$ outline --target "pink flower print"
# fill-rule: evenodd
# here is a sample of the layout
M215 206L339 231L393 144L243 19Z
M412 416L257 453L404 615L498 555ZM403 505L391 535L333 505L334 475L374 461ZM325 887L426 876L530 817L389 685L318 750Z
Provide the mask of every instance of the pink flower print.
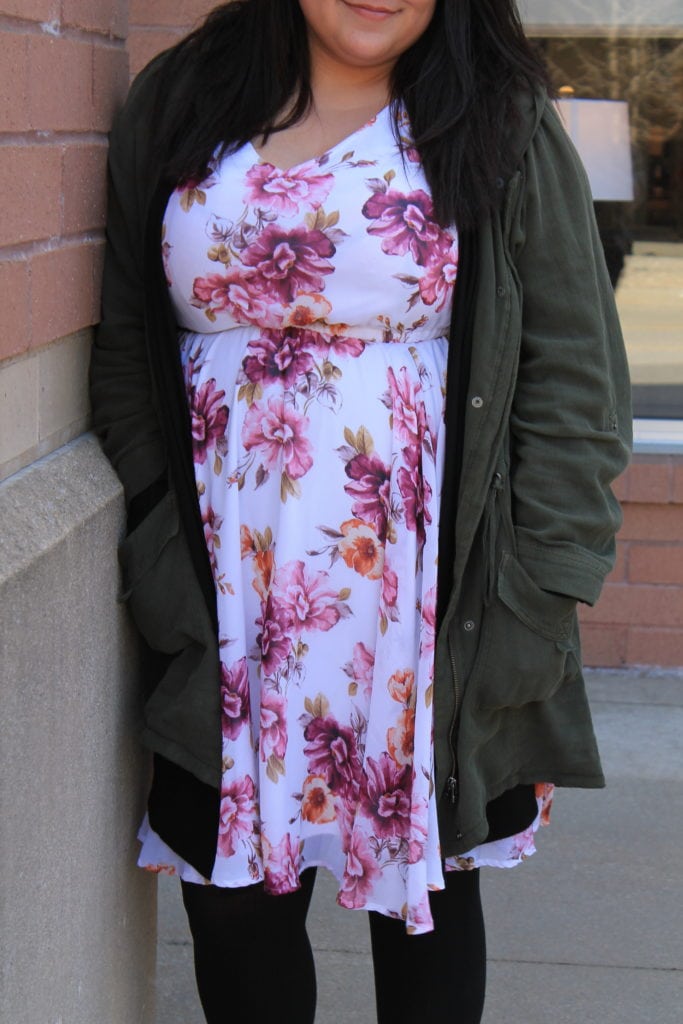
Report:
M353 680L362 687L364 695L369 698L372 691L375 656L373 652L366 647L364 643L358 641L354 646L350 670Z
M367 839L359 829L355 829L351 836L346 858L346 862L340 890L336 901L342 906L351 909L364 907L376 881L381 872Z
M329 574L323 571L307 572L303 561L294 560L285 564L277 571L272 591L273 597L277 604L278 616L286 625L288 629L298 632L318 630L327 631L337 624L341 616L337 591L330 588L328 582Z
M253 828L254 800L255 789L253 779L248 775L241 779L232 782L222 788L219 821L218 850L221 856L228 857L235 853L238 841L251 835Z
M249 687L246 657L242 657L229 669L221 662L221 677L222 735L225 740L235 740L250 717Z
M419 281L419 289L421 298L425 305L435 305L435 311L440 312L452 296L458 269L458 251L455 244L448 249L438 250L434 257L427 265L426 272Z
M285 388L292 386L299 377L303 375L313 367L313 358L310 352L305 350L302 346L301 332L293 331L262 331L259 337L250 342L241 367L251 383L262 382L280 381Z
M410 795L412 783L412 770L410 765L398 766L387 752L382 752L378 760L368 756L365 768L365 777L362 789L360 806L364 814L372 819L376 835L381 838L408 838L410 827Z
M262 675L266 678L272 677L288 657L292 649L292 643L285 626L277 615L270 594L262 605L262 613L255 623L261 629L256 638L256 646L260 650Z
M552 783L537 783L535 786L535 797L540 803L540 824L545 826L550 824L551 812L555 788Z
M268 163L257 163L246 173L246 180L249 186L246 198L247 202L262 209L270 209L277 213L288 216L317 209L325 202L334 184L334 177L330 174L319 174L316 163L310 162L285 172Z
M223 524L223 519L214 511L212 506L209 503L202 511L202 520L206 545L214 578L218 578L218 570L216 554L216 548L220 548L220 536L219 531Z
M411 812L410 833L408 857L409 863L416 863L423 859L428 832L428 804L426 798L421 798L413 804Z
M254 402L245 415L242 433L243 446L248 450L255 448L261 450L265 467L270 470L278 466L292 481L301 477L311 468L313 463L311 443L305 435L310 421L281 397L270 397L265 408L262 402Z
M361 773L361 768L355 736L351 728L341 726L332 715L322 718L311 718L304 730L305 745L304 753L308 760L308 769L310 773L322 777L334 794L349 797L356 793Z
M405 194L390 189L385 192L376 192L364 204L362 212L365 217L376 222L367 229L368 233L382 237L381 250L390 255L404 255L409 252L418 265L426 267L435 248L443 247L442 230L434 220L434 213L431 198L421 189Z
M203 383L198 391L192 387L190 394L193 456L195 464L201 465L205 463L209 449L218 445L220 449L226 447L220 443L224 438L229 416L228 407L220 402L225 398L225 390L217 391L215 378L211 378Z
M397 472L397 484L404 501L406 524L407 528L416 532L420 548L423 546L426 537L425 524L429 525L432 521L431 514L427 506L431 498L432 492L429 483L422 475L420 452L418 446L411 446L402 450L405 463Z
M398 593L398 576L393 570L389 569L385 561L382 582L381 601L382 607L385 611L396 608Z
M306 331L306 345L311 349L324 358L337 357L345 357L356 358L361 355L365 348L366 342L362 339L336 334L312 331Z
M436 602L437 598L436 585L432 585L424 596L422 602L421 623L420 658L433 654L435 646L436 632Z
M287 832L275 847L271 847L264 836L264 885L265 891L271 894L283 894L294 891L300 888L299 870L301 850L299 841Z
M388 370L389 387L393 420L393 429L401 440L409 444L421 444L427 428L426 416L423 402L418 400L415 384L409 376L406 367L401 367L397 376L391 366Z
M416 702L415 693L415 673L410 669L396 670L389 679L387 685L389 693L393 700L408 707L414 707Z
M308 775L304 781L302 791L301 815L303 820L316 824L330 823L337 818L333 795L323 778L315 775Z
M324 289L324 276L333 272L334 268L329 259L336 251L335 246L323 232L317 229L309 230L301 226L287 231L275 224L270 224L242 254L242 261L246 266L254 268L257 275L259 291L271 301L280 301L284 306L292 303L299 292L308 293L318 293Z
M353 498L352 513L362 520L373 525L381 542L386 539L387 524L390 512L390 470L374 451L372 454L357 454L346 463L345 472L352 482L344 486L344 491Z
M267 761L272 754L281 760L285 757L287 746L287 723L286 719L287 705L286 698L274 691L264 689L261 696L260 719L260 756L263 761Z
M223 274L210 274L205 277L199 277L194 280L191 304L199 308L204 308L210 321L215 321L217 312L228 312L237 323L277 328L281 320L281 315L270 304L267 296L262 295L257 289L260 280L254 271L235 266L230 268Z

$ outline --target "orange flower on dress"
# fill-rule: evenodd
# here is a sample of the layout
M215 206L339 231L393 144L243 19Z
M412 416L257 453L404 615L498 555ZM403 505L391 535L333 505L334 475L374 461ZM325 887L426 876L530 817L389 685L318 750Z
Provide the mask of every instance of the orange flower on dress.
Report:
M415 685L415 676L413 670L408 669L395 672L390 678L388 682L388 689L391 696L394 700L409 707L414 707L416 702Z
M254 556L254 567L255 577L253 585L258 594L263 598L267 597L269 592L273 574L273 551L272 550L258 551Z
M384 564L384 549L375 531L370 525L359 519L350 519L341 524L340 530L343 535L343 539L339 541L338 549L347 566L353 569L360 574L374 580L381 578Z
M241 557L243 560L246 556L254 551L254 541L249 528L244 524L240 524L240 543Z
M304 781L303 788L303 795L301 811L303 819L316 824L322 824L334 821L336 817L333 795L322 776L308 775Z
M397 725L389 729L387 733L387 745L390 756L399 766L412 765L414 746L414 732L415 712L413 708L406 708L400 714Z

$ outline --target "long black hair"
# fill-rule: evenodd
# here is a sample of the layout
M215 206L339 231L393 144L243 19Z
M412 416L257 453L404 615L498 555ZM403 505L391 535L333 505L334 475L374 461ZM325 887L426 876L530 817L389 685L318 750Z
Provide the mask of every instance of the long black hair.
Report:
M456 223L461 229L474 226L501 194L495 183L511 171L509 150L505 141L510 120L516 115L512 97L518 90L549 86L544 66L524 34L514 0L437 0L434 16L426 31L397 61L392 74L391 95L396 137L399 105L405 106L433 199L436 216L443 224ZM214 152L230 152L248 141L295 124L308 110L312 100L306 24L297 0L234 0L212 11L200 27L174 48L165 64L157 120L160 151L167 175L179 183L203 178Z

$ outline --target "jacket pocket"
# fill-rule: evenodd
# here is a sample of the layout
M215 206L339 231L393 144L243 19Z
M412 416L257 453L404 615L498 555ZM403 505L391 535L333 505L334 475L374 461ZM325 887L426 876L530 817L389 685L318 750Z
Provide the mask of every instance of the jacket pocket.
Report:
M475 699L478 706L492 708L513 707L549 698L564 679L569 652L577 648L576 601L572 598L550 593L538 587L517 560L510 553L504 553L498 570L495 595L484 616L480 649L471 678L471 684L476 687Z
M126 601L136 624L147 643L155 650L171 654L176 653L188 645L192 638L191 620L194 616L188 617L188 593L197 589L192 586L194 574L188 550L180 526L177 502L173 492L167 492L148 514L122 542L119 548L119 559L122 575L121 600Z

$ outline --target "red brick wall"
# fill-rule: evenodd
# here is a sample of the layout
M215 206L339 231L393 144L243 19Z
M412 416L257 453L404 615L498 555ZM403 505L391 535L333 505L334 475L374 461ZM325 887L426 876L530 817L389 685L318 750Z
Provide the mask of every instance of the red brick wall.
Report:
M121 102L127 84L128 64L125 43L127 20L126 0L2 0L0 15L0 179L3 183L0 217L0 359L19 355L90 325L97 319L104 215L104 172L107 133L114 107Z
M203 16L217 4L211 0L130 0L129 12L130 22L129 49L130 53L131 75L135 74L157 53L175 43L190 30L197 25Z
M616 492L623 504L624 522L618 538L618 554L616 566L606 583L601 598L594 608L582 608L581 613L584 659L587 665L614 667L629 665L683 666L683 455L637 455L629 468L617 483Z

